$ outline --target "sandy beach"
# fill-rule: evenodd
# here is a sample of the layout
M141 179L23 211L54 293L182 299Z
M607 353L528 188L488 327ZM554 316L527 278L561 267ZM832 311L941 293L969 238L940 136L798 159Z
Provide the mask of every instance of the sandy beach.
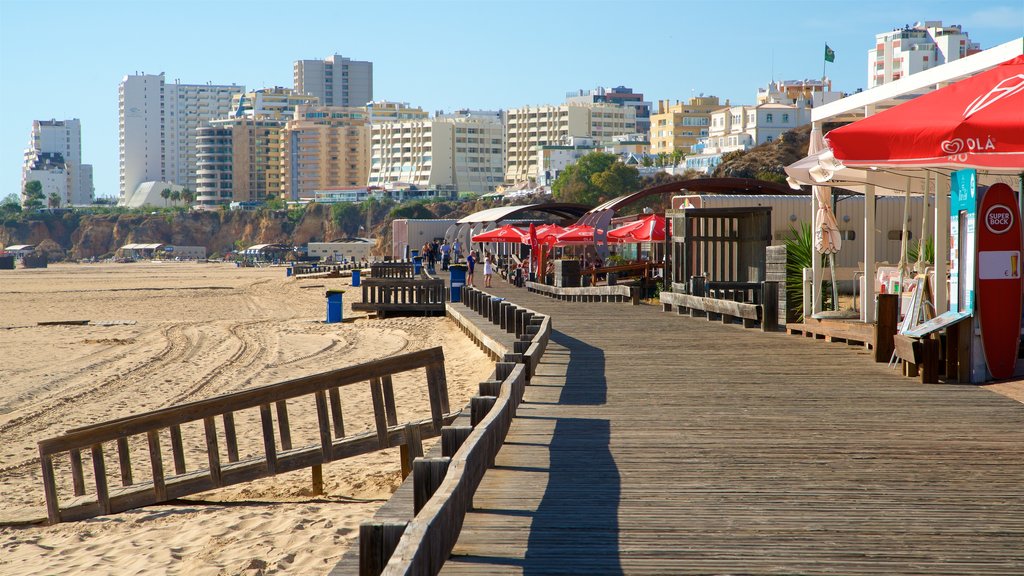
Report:
M375 320L350 311L359 289L345 292L344 324L325 324L325 288L348 288L349 279L293 280L280 268L237 268L232 264L168 262L162 263L51 265L49 269L4 271L0 276L0 550L0 574L102 573L107 574L325 574L356 539L359 521L370 517L402 481L397 447L324 466L325 494L313 497L308 469L205 493L181 501L57 526L18 526L14 524L45 516L37 442L72 428L439 345L443 346L452 409L463 406L494 365L448 320L436 317L401 317ZM399 421L430 416L421 371L394 378ZM374 427L369 386L355 385L342 390L346 430L349 435ZM312 406L288 406L295 443L316 433L316 413ZM190 467L198 467L206 455L200 447L185 446ZM149 462L142 451L132 463L143 479ZM85 326L37 323L89 319ZM254 438L240 450L257 451L262 439ZM240 429L259 417L247 414L239 418ZM116 483L116 459L107 466L112 484Z

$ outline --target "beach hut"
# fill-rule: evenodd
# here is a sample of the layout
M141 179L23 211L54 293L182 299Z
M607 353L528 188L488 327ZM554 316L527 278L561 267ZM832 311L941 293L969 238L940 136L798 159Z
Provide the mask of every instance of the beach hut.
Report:
M10 255L13 255L16 260L22 259L26 256L29 256L35 253L36 245L27 244L22 245L12 245L5 248L3 251Z

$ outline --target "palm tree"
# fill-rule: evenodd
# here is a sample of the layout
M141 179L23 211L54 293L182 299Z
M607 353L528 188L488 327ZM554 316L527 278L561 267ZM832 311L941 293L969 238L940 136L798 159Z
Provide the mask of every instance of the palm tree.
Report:
M48 207L52 209L55 208L59 208L61 203L60 196L55 192L51 192L48 198Z
M682 160L684 156L682 149L677 148L672 151L671 155L673 166L678 166Z
M165 200L165 207L167 203L167 202L170 198L172 194L172 190L169 188L165 188L160 192L160 196Z
M181 191L177 190L175 190L171 192L171 199L174 204L178 204L176 203L181 200L182 195Z
M183 188L181 192L181 197L184 202L190 207L195 198L195 194L191 190L187 188Z

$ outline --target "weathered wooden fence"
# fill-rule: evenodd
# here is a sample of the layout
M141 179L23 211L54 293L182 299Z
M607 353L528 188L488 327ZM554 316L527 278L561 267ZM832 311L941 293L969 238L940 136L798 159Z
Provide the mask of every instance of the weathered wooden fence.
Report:
M81 428L38 442L48 516L50 523L81 519L163 502L186 495L305 468L313 468L314 484L324 463L402 444L404 457L410 460L419 452L419 438L439 435L443 426L451 421L442 349L438 347L128 417ZM399 425L392 383L392 375L424 368L431 418ZM368 381L374 409L375 431L346 436L339 388ZM287 401L303 397L315 403L319 440L303 446L293 446ZM183 432L201 422L204 439L188 444L205 446L207 466L187 471ZM138 482L133 471L131 444L146 445L152 477ZM62 486L69 486L75 498L63 505L61 500L54 460L68 458L70 481L64 476ZM259 409L259 429L236 431L236 414L247 409ZM238 439L261 436L263 444L263 454L240 458ZM115 444L120 474L120 487L110 488L107 467L107 449ZM87 494L82 452L87 450L91 456L95 491ZM169 435L174 472L165 469L160 438ZM226 447L226 463L219 448L222 444ZM274 412L277 416L278 434L274 432ZM222 436L217 431L217 419L222 423Z
M525 386L547 347L551 332L551 318L506 302L474 288L464 291L466 305L493 323L517 335L513 352L502 354L503 361L496 363L492 378L480 384L480 395L471 398L471 427L446 426L442 431L442 457L419 459L414 463L414 517L406 522L366 522L360 526L360 575L437 574L449 556L457 540L474 493L501 446L525 391ZM494 354L502 353L503 348L492 339L483 344ZM463 327L470 335L483 333L469 322L462 322Z
M382 314L393 312L408 313L412 312L435 313L443 314L445 310L446 293L444 281L440 279L380 278L371 278L361 281L362 301L352 305L352 310L370 311Z
M374 278L403 279L410 279L414 278L414 264L411 262L389 262L385 263L375 263L370 266L370 275Z
M637 286L617 285L610 286L564 287L552 286L534 282L527 282L526 287L529 291L542 294L556 299L574 302L629 302L638 306L640 299L641 288Z
M778 314L778 282L765 282L756 283L739 283L735 282L707 283L708 288L691 289L691 293L685 294L677 292L661 292L659 297L665 312L675 309L678 314L688 314L694 317L705 317L709 320L720 320L724 323L731 323L739 319L744 327L751 328L759 325L763 331L774 331L779 329ZM695 282L696 286L703 282Z

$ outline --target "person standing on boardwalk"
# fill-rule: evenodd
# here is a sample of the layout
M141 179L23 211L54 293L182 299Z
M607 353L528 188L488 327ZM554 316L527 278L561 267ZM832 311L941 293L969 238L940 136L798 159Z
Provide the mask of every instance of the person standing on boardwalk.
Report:
M447 241L442 244L440 249L442 256L442 270L447 271L449 267L451 255L451 247Z
M452 256L453 260L451 261L454 263L459 263L461 256L461 242L457 239L453 242L452 249L453 254Z
M467 256L466 262L468 267L467 272L467 277L466 286L474 286L474 273L476 261L475 251L470 251Z
M485 285L487 288L491 287L491 282L492 278L493 270L495 263L494 256L490 254L486 254L483 263L483 273Z

